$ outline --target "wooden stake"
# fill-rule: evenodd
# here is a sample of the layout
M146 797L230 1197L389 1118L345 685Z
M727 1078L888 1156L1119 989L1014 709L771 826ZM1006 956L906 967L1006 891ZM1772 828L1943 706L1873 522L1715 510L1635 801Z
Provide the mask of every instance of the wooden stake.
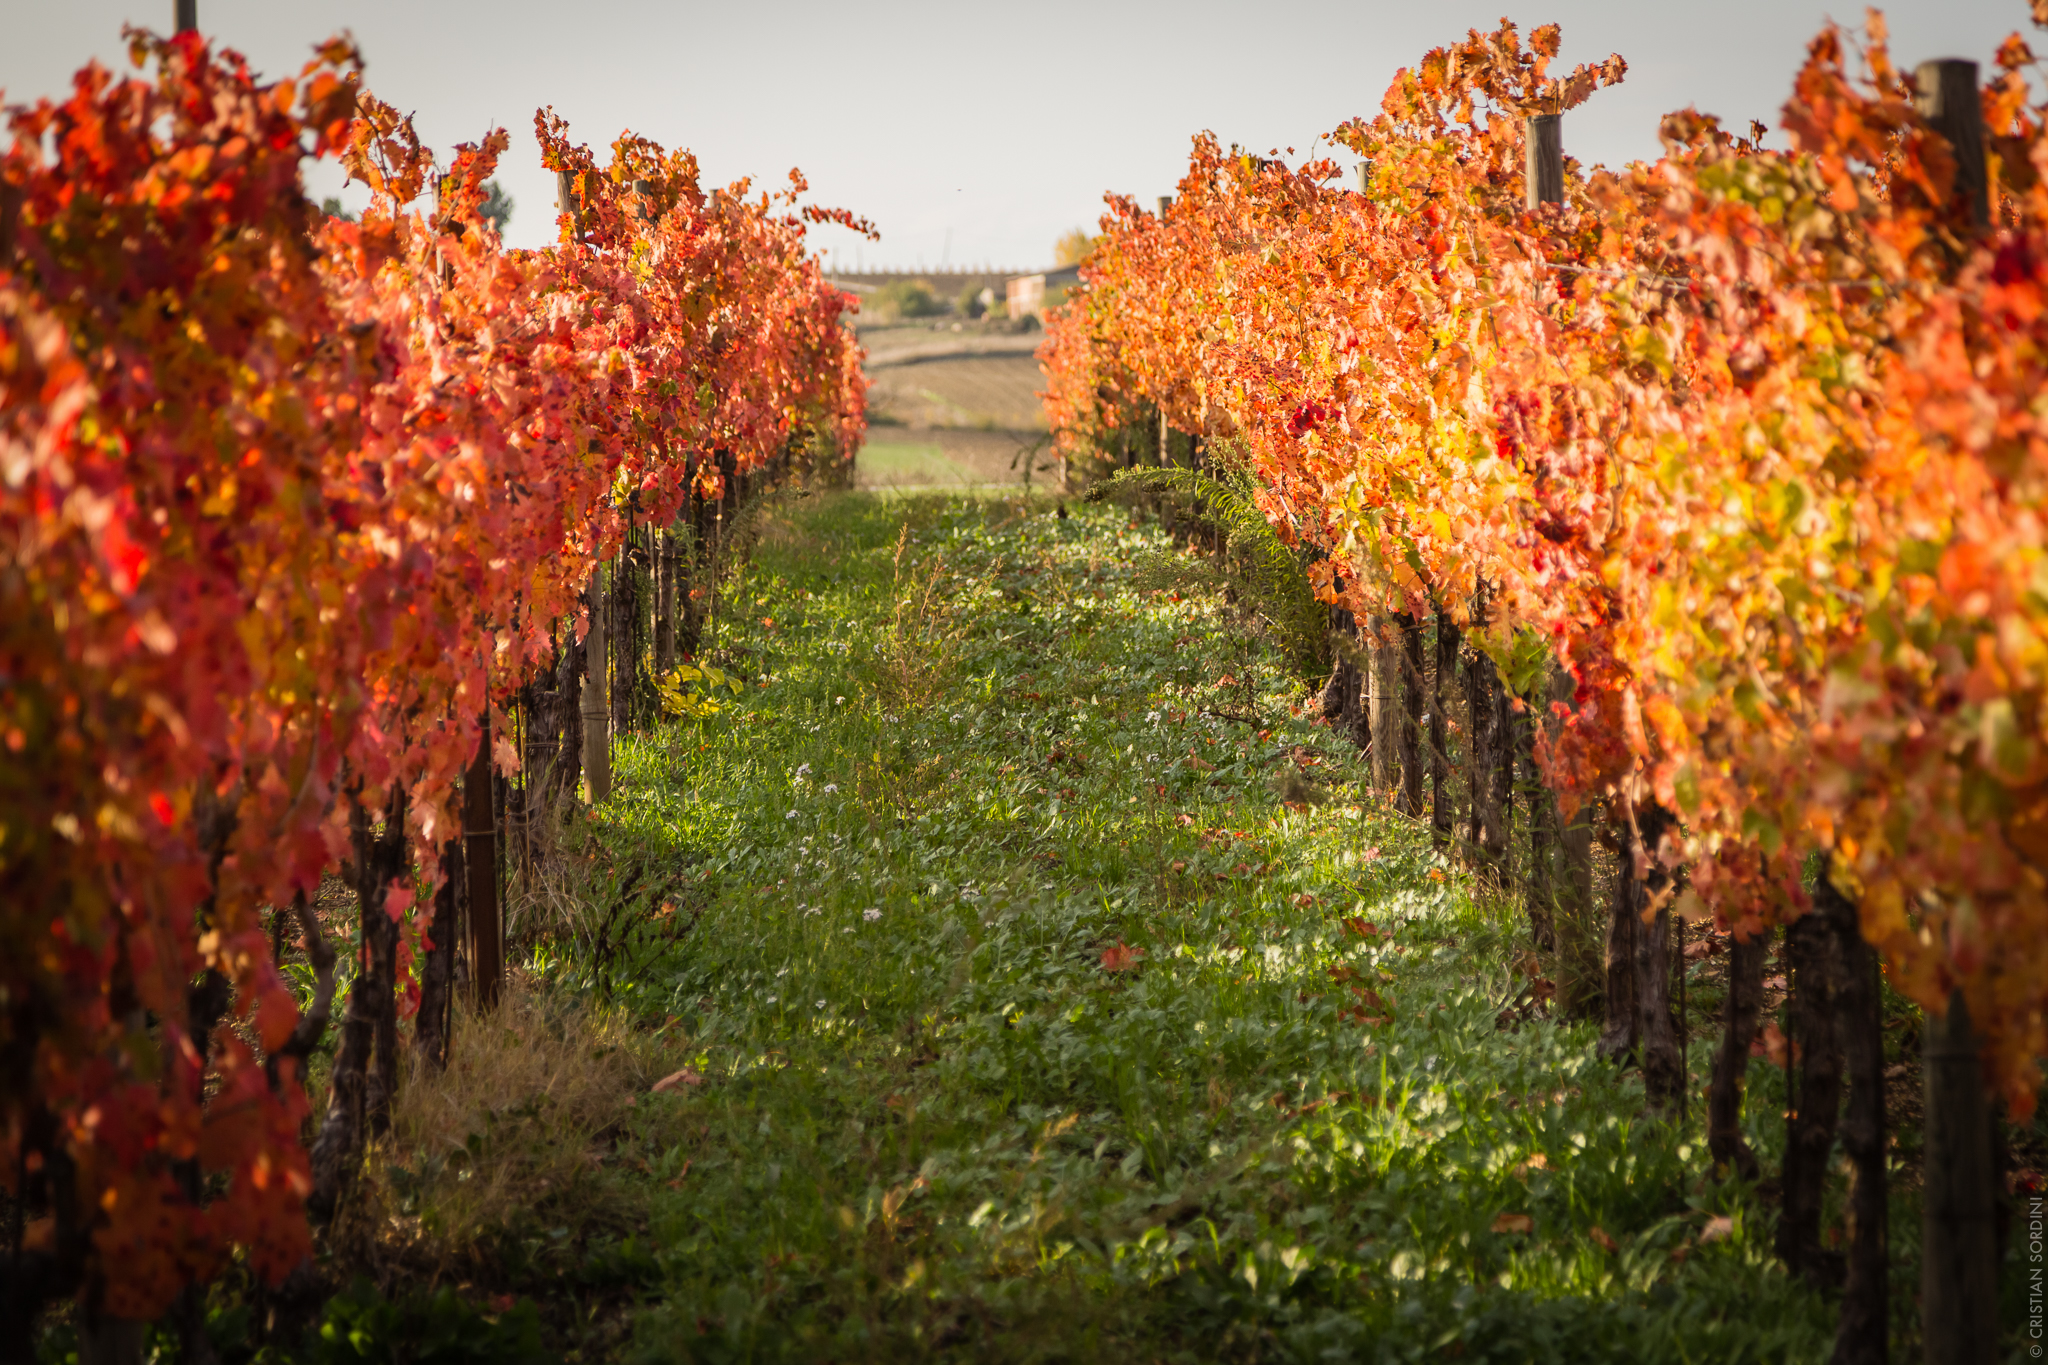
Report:
M1374 788L1383 798L1395 794L1400 779L1396 728L1398 712L1398 647L1383 642L1386 623L1384 618L1374 618L1370 624L1367 645L1369 664L1364 682L1371 778Z
M1996 1352L1997 1269L1990 1122L1977 1041L1963 993L1956 989L1945 1015L1927 1015L1922 1052L1925 1139L1921 1305L1926 1365L1969 1365L1994 1359Z
M1978 90L1978 65L1973 61L1950 58L1924 62L1915 70L1916 102L1921 116L1950 143L1957 164L1951 204L1959 200L1971 226L1981 231L1989 224L1987 167L1983 141L1982 113Z
M197 30L197 0L175 0L175 32L182 33Z
M1425 675L1423 625L1412 613L1402 612L1394 617L1401 633L1398 654L1402 701L1397 750L1401 773L1398 808L1404 814L1420 819L1422 815L1423 769L1421 746Z
M1931 1365L1956 1365L1994 1359L1997 1339L1996 1191L1991 1115L1976 1035L1960 988L1953 990L1946 1014L1926 1018L1922 1055L1924 1094L1924 1149L1921 1312L1924 1359ZM1989 226L1988 188L1976 64L1960 58L1924 62L1914 71L1919 113L1951 144L1957 171L1949 206L1957 226L1979 231Z
M1851 1171L1845 1211L1846 1273L1831 1365L1884 1365L1888 1352L1888 1212L1881 969L1875 950L1861 937L1859 908L1836 888L1824 866L1816 882L1815 909L1828 922L1841 957L1836 1016L1849 1085L1847 1111L1838 1129L1841 1149Z
M587 592L590 625L585 640L586 668L581 707L583 723L582 758L593 806L609 798L611 786L610 735L606 625L607 594L604 589L604 568L600 565L593 573Z
M479 1011L494 1008L499 998L503 969L503 936L498 893L494 785L489 715L487 711L480 728L478 748L464 779L464 871L468 895L467 914L473 1000Z
M1561 114L1531 115L1526 121L1525 152L1525 191L1526 207L1533 212L1545 204L1562 204L1564 197L1564 181L1561 133Z
M574 191L571 175L566 168L557 171L559 211L570 216L573 239L580 242L584 239L580 213Z
M1454 819L1453 801L1447 788L1450 778L1446 713L1454 689L1460 638L1457 628L1439 603L1435 611L1436 632L1436 662L1430 706L1429 728L1432 799L1431 816L1433 848L1441 854L1452 847Z

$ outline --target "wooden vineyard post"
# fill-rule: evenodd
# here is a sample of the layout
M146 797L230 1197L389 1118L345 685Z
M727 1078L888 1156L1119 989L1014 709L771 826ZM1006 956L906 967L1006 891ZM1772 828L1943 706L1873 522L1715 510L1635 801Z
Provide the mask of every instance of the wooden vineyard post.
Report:
M1784 954L1789 982L1787 1065L1798 1069L1796 1099L1788 1100L1787 1141L1781 1174L1782 1204L1777 1236L1777 1252L1791 1271L1820 1286L1832 1281L1832 1260L1821 1243L1824 1194L1836 1140L1841 1101L1842 1061L1837 1021L1841 1013L1840 990L1843 962L1828 917L1816 908L1791 923L1786 929Z
M1858 906L1838 889L1824 865L1815 888L1815 910L1826 922L1838 951L1836 1013L1848 1088L1848 1105L1839 1127L1840 1147L1851 1169L1846 1212L1846 1273L1831 1365L1883 1365L1888 1355L1889 1304L1887 1144L1880 963L1876 952L1861 934Z
M557 171L558 197L558 205L562 213L568 215L571 220L572 234L579 243L582 239L581 221L574 194L571 174L564 168Z
M1453 802L1448 790L1450 774L1446 712L1454 686L1460 645L1458 629L1438 602L1435 612L1435 655L1434 688L1430 703L1429 731L1432 796L1431 819L1433 848L1440 853L1447 852L1452 845L1454 820ZM1361 165L1361 180L1365 179L1365 168Z
M677 607L676 558L673 529L657 530L654 539L654 558L657 586L656 592L657 610L655 637L656 672L664 676L674 667L676 638L675 615Z
M1922 1055L1925 1104L1921 1305L1924 1358L1930 1365L1955 1365L1993 1359L1996 1347L1997 1269L1992 1122L1976 1037L1962 991L1956 989L1944 1014L1927 1014ZM1965 239L1989 226L1988 186L1976 63L1959 58L1924 62L1915 69L1918 111L1931 127L1951 144L1957 174L1948 205L1951 227Z
M197 30L197 0L175 0L175 32L182 33Z
M1482 868L1498 881L1506 878L1509 847L1506 819L1509 811L1503 797L1511 797L1511 788L1502 779L1502 765L1512 763L1512 743L1504 725L1506 713L1504 686L1492 658L1477 647L1470 654L1467 668L1469 719L1467 762L1471 807L1470 842ZM1474 603L1473 625L1482 626L1486 618L1485 588L1482 583Z
M1403 611L1394 617L1400 631L1399 668L1402 680L1402 703L1398 745L1401 779L1398 809L1404 814L1418 819L1422 816L1423 770L1421 748L1425 674L1423 625L1412 613Z
M1963 59L1939 59L1922 63L1914 72L1919 112L1951 145L1956 165L1951 207L1959 198L1970 227L1982 231L1989 223L1988 182L1976 62Z
M1563 158L1561 136L1561 114L1531 115L1526 121L1525 154L1525 201L1527 209L1535 211L1547 204L1562 204L1564 195Z
M1157 407L1157 463L1160 468L1169 468L1173 464L1170 444L1171 432L1163 402ZM1166 222L1173 202L1173 195L1161 195L1157 199L1158 220L1163 227Z
M1529 874L1524 892L1534 946L1543 953L1556 950L1557 875L1559 868L1559 808L1554 792L1537 778L1536 738L1546 719L1539 692L1536 702L1512 718L1515 758L1533 778L1527 801L1529 850Z
M471 978L474 1005L480 1010L492 1009L498 1001L503 970L503 937L498 894L493 765L491 758L491 730L488 710L480 727L478 749L464 778L464 849L463 868L466 882Z
M1567 822L1553 793L1549 800L1556 821L1558 840L1557 865L1552 883L1555 903L1562 912L1575 917L1589 915L1593 904L1592 856L1593 828L1588 807L1582 805ZM1570 708L1575 706L1577 683L1571 670L1560 666L1553 669L1550 701Z
M1383 796L1393 794L1399 781L1396 721L1398 714L1398 651L1396 646L1383 642L1385 618L1371 618L1366 641L1368 660L1364 683L1371 779L1375 790Z
M593 572L587 592L589 627L585 640L586 665L581 705L583 725L582 759L593 806L608 799L611 787L610 736L604 571L601 563Z
M1990 1123L1977 1042L1963 993L1955 990L1945 1014L1927 1016L1922 1052L1925 1114L1925 1145L1921 1303L1924 1348L1927 1365L1962 1365L1994 1359L1996 1342L1997 1267Z
M1635 924L1635 959L1631 982L1636 1015L1635 1036L1647 1100L1653 1109L1668 1116L1674 1109L1684 1083L1671 1009L1669 951L1671 907L1664 892L1671 879L1656 855L1664 835L1674 822L1671 814L1652 800L1636 807L1620 875L1616 909ZM1632 873L1630 864L1639 861L1649 867L1648 879L1638 880Z

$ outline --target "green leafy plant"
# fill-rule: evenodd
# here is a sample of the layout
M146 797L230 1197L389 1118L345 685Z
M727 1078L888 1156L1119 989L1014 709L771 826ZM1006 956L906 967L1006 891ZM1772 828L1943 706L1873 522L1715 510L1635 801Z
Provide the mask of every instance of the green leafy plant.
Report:
M1234 473L1214 474L1179 468L1139 467L1122 470L1089 489L1089 501L1102 501L1122 492L1174 498L1179 517L1223 536L1231 585L1242 594L1251 613L1264 626L1296 676L1307 680L1327 671L1332 651L1327 610L1309 583L1305 553L1284 543L1254 499L1250 479Z
M716 715L721 709L721 703L713 698L720 688L733 695L742 693L744 685L739 679L708 662L679 665L666 674L655 677L654 684L665 715L700 720Z
M298 1359L308 1365L555 1365L557 1358L542 1346L538 1310L532 1300L520 1300L501 1311L487 1311L461 1298L451 1287L394 1300L383 1297L368 1280L360 1280L327 1304L320 1323L310 1331Z

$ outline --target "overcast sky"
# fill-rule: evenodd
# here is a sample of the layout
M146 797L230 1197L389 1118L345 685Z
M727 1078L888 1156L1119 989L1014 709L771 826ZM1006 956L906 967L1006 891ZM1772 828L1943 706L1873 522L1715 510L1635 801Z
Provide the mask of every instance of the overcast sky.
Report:
M792 165L804 169L816 199L869 217L883 233L877 244L832 227L817 235L843 265L1042 267L1062 230L1094 222L1107 189L1151 199L1173 189L1197 130L1258 149L1293 146L1300 155L1346 118L1374 111L1394 70L1506 12L1520 24L1562 23L1565 64L1622 54L1629 78L1566 117L1565 140L1573 156L1612 164L1655 153L1658 115L1691 103L1739 128L1752 117L1774 124L1806 44L1831 12L1815 0L1545 0L1541 1L1264 0L1255 4L1036 3L1032 5L727 3L590 0L545 6L524 0L198 0L201 29L271 74L297 70L315 41L347 28L365 52L369 88L409 112L438 151L502 123L514 138L500 177L518 202L508 236L514 245L537 245L554 234L553 189L531 136L534 109L551 103L581 139L601 147L625 128L697 152L713 184L748 174L778 182ZM60 93L89 57L124 68L123 22L170 28L174 0L5 0L14 17L0 46L0 87L9 103ZM1888 10L1896 58L1908 65L1936 55L1989 59L2002 36L2027 24L2023 0L1910 0ZM316 197L340 190L340 174L330 166L308 169ZM1834 17L1860 24L1861 5L1841 5Z

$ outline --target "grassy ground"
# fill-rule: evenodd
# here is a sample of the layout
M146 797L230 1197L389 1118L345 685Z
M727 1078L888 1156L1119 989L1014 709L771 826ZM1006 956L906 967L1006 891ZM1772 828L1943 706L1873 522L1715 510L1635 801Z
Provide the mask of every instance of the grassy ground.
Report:
M414 1083L343 1251L412 1298L394 1306L366 1289L329 1323L322 1358L361 1360L432 1320L450 1343L418 1359L616 1358L647 1361L1804 1360L1825 1355L1832 1311L1780 1272L1752 1195L1708 1180L1698 1126L1641 1119L1639 1083L1594 1060L1590 1028L1547 1020L1532 1005L1519 922L1429 849L1427 832L1362 798L1353 753L1298 710L1301 689L1215 599L1139 588L1171 552L1159 532L1111 509L848 494L787 505L770 523L719 643L746 685L716 716L624 742L617 798L567 834L550 879L520 893L556 933L503 1018L458 1032L452 1080ZM1774 1071L1758 1062L1752 1113L1773 1111ZM415 1292L428 1283L456 1290L436 1307ZM1776 1123L1753 1134L1770 1164Z
M868 443L862 450L859 465L860 478L866 487L884 487L928 485L964 485L976 482L973 471L948 458L938 442L927 440L889 439L885 435Z

